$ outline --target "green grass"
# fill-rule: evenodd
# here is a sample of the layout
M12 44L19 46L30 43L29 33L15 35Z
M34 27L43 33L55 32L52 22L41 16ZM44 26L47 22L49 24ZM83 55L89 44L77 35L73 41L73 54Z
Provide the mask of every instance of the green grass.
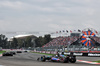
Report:
M51 54L43 53L35 52L31 52L34 53L45 55L49 55L52 56L57 54ZM65 56L67 56L66 54Z
M44 53L32 52L33 53L41 54L46 55L51 55L51 56L56 54L50 54Z
M0 51L0 55L1 54L5 52L7 51Z
M95 62L100 63L100 60L96 61L92 61Z

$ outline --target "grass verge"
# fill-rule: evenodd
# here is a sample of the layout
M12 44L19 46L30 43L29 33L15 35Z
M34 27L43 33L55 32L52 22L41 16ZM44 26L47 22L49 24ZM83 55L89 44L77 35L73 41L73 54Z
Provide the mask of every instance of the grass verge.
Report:
M95 62L100 63L100 60L96 61L92 61Z
M56 54L50 54L44 53L32 52L33 53L41 54L46 55L50 55L51 56Z
M1 54L5 52L7 51L0 51L0 55Z

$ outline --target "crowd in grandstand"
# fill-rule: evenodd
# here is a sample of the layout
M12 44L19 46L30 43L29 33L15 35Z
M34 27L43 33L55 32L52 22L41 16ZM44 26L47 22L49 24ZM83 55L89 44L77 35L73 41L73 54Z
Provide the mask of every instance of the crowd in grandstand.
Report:
M81 37L73 36L70 36L66 37L58 37L54 39L48 43L43 46L44 47L59 46L66 46L71 44L79 39ZM92 37L96 42L100 43L100 37Z
M42 47L44 47L57 46L67 46L69 43L69 45L76 41L79 37L80 38L81 37L73 36L70 36L66 37L58 37L54 39Z
M96 42L100 43L100 37L93 37L93 38Z

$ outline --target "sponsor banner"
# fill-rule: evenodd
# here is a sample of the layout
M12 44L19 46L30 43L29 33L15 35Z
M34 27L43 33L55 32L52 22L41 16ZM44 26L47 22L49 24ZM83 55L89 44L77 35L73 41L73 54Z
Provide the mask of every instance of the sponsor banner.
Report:
M74 53L74 55L81 56L84 54L82 53Z
M82 56L84 54L82 53L74 53L74 55L78 56ZM70 52L66 53L63 54L67 55L70 55ZM60 53L61 55L61 52Z
M66 53L63 54L67 55L70 55L70 52Z
M78 52L80 53L77 52L72 54L75 54L73 55L80 56L100 56L100 53L82 53ZM34 52L43 53L52 54L56 54L58 52L52 51L36 51ZM70 52L65 53L67 52L63 53L66 55L70 55ZM60 52L59 52L60 54L62 53Z
M88 53L88 56L100 56L100 54L92 53Z

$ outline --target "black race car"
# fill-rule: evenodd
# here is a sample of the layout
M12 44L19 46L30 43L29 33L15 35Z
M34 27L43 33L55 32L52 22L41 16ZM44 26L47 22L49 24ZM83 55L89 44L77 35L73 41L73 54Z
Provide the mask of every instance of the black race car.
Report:
M13 53L11 54L16 55L16 52L12 51L9 53Z
M17 53L22 53L22 51L17 51Z
M4 54L3 52L3 56L13 56L13 53L9 52L5 52Z
M47 60L55 62L58 62L69 63L69 62L74 63L76 62L76 56L74 55L66 55L68 56L64 55L60 55L60 56L55 55L53 56L42 56L36 60L40 61L38 60L45 62Z

